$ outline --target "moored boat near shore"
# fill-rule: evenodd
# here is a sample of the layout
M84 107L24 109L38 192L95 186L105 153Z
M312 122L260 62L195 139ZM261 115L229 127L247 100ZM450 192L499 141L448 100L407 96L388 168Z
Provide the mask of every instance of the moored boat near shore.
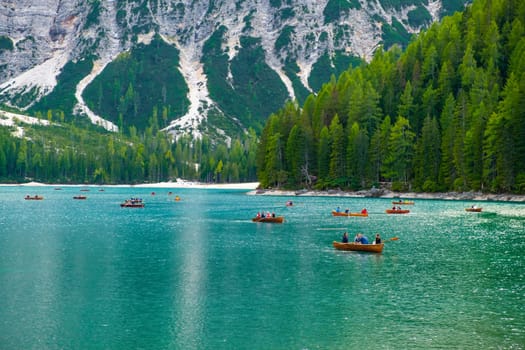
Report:
M381 253L383 249L384 245L384 243L376 244L363 244L349 243L345 243L334 241L333 240L333 245L335 249L339 250L350 251L361 251L366 252Z
M272 217L274 216L270 216L268 217L258 217L252 218L252 221L255 222L259 222L276 223L283 223L284 219L284 216L278 216Z

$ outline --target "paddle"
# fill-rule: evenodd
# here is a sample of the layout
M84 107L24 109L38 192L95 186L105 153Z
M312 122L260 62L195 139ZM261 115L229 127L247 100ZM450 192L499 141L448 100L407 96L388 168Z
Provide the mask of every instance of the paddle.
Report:
M383 242L396 241L400 239L397 237L393 237L391 238L386 240Z

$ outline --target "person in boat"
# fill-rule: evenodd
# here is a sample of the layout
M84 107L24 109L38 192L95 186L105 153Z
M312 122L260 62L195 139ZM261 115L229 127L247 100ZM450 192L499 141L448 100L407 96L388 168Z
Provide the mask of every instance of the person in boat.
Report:
M272 213L272 218L275 218L275 213Z
M347 209L349 208L345 209L345 213L348 214L349 213L349 209Z
M261 218L261 214L259 211L256 216L256 218Z
M381 244L381 238L378 232L375 237L374 244Z
M401 210L401 207L399 206L397 206L396 210Z
M361 214L367 214L368 212L366 208L364 208L361 210Z
M344 232L342 239L342 243L348 243L348 236L347 232Z
M354 243L359 244L369 244L368 238L361 233L358 233L355 238L354 241Z
M341 211L339 205L336 209L336 212L339 213Z

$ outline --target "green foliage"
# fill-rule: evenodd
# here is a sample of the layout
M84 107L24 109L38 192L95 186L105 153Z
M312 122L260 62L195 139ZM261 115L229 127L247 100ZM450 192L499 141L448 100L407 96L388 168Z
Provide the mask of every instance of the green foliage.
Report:
M323 11L324 18L324 22L328 24L329 23L335 23L351 9L361 9L361 3L357 0L329 0L325 7Z
M90 0L90 11L86 18L86 20L84 24L84 28L87 29L100 23L100 17L101 7L100 0Z
M38 113L45 115L49 111L56 115L63 114L66 119L71 120L73 109L76 103L75 93L76 87L80 80L90 72L93 66L93 62L90 58L75 62L71 61L66 64L57 78L57 83L52 92L45 96L27 111L35 115Z
M176 180L177 177L210 182L255 181L255 155L256 141L254 132L232 141L232 146L228 147L223 143L212 144L208 138L193 140L189 136L180 137L174 143L166 133L156 131L155 118L150 118L149 125L140 136L132 129L129 136L101 131L93 128L79 127L76 121L60 123L60 126L34 126L22 124L26 138L17 138L12 136L9 129L5 127L0 128L0 181L10 183L25 182L31 180L49 183L68 183L127 184Z
M222 111L227 115L235 116L245 125L249 125L259 129L268 116L275 110L284 103L288 96L286 89L279 77L266 63L263 50L259 39L248 37L241 37L241 47L235 58L230 63L226 53L221 50L221 43L226 29L222 26L206 42L203 50L204 54L203 58L204 70L208 77L208 87L211 96L217 103ZM232 79L228 78L230 71Z
M432 21L432 17L428 11L425 7L416 7L416 8L408 12L407 17L408 15L408 23L413 27L417 28L429 25Z
M270 0L269 2L272 7L276 8L280 8L282 4L282 1L280 0Z
M399 10L404 7L408 7L413 5L417 6L418 5L426 5L428 1L424 0L381 0L379 1L383 8L388 9L395 8L393 9Z
M144 130L149 117L155 108L160 111L166 108L168 112L167 120L172 120L185 114L190 103L186 97L188 90L183 78L177 68L179 60L178 51L173 47L165 43L158 35L149 45L139 45L129 53L121 54L115 61L111 62L101 74L85 89L83 97L90 108L97 114L102 116L118 125L120 115L123 115L124 129L131 125L135 126L140 130Z
M337 51L331 56L327 53L321 56L313 66L309 79L309 83L314 91L319 91L321 87L326 81L326 77L333 75L339 75L350 67L354 67L363 63L363 60L354 56L350 56L341 51Z
M392 17L392 23L391 25L385 22L383 23L382 28L383 32L382 36L383 42L384 47L388 49L394 45L399 45L403 47L406 47L410 39L410 35L399 21Z
M307 97L303 106L287 105L271 118L271 127L266 126L258 150L259 167L267 168L269 159L275 168L271 186L298 187L307 186L322 189L335 187L357 189L387 181L391 182L394 191L484 191L524 193L525 183L525 56L525 5L511 0L479 0L462 13L445 19L441 25L434 25L411 42L404 53L395 47L388 51L377 50L371 62L343 71L336 76L330 66L333 61L328 55L323 56L314 67L310 83L319 93ZM273 151L278 140L287 140L286 152L280 154L279 163L287 166L275 167L276 159L269 157L269 140L273 140ZM316 156L316 162L300 155L305 154L304 130L311 130L309 145ZM317 180L310 184L298 173L298 169L308 169L309 178ZM316 76L332 76L328 83L317 85ZM401 2L389 2L390 6L398 6Z
M292 18L295 16L295 12L292 7L287 7L280 10L280 17L282 21Z
M451 15L455 12L464 10L464 2L461 0L442 0L442 15Z
M297 101L302 104L306 99L310 93L302 83L298 75L299 71L299 67L297 65L295 61L288 60L284 66L283 69L287 76L291 80L295 95Z
M11 51L15 48L14 47L12 40L9 37L5 36L0 36L0 53L1 53L8 50Z
M293 26L288 26L284 27L279 36L275 42L274 50L277 52L291 44L292 37L295 32Z

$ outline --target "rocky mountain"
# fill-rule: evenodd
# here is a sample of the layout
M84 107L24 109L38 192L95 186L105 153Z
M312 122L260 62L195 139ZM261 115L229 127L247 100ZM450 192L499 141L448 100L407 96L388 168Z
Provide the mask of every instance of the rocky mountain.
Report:
M196 136L205 133L225 138L244 132L249 127L260 129L268 115L279 108L288 99L303 101L309 93L318 91L323 83L353 64L369 59L379 45L390 46L396 43L406 45L410 36L443 16L463 8L464 0L209 0L0 0L0 101L4 106L51 119L83 116L109 130L134 126L140 129L153 122L174 133L189 132Z

